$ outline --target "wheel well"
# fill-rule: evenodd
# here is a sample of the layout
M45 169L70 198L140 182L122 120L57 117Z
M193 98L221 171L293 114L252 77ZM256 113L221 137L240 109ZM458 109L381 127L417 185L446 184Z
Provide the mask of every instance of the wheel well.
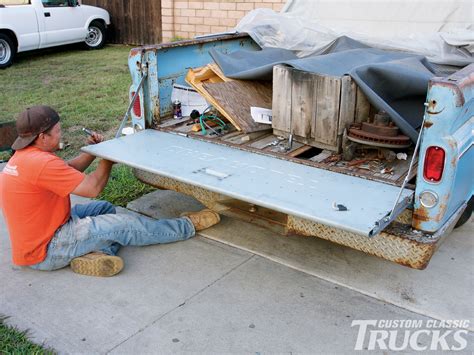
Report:
M14 32L10 30L6 29L0 29L0 33L6 34L7 35L11 38L15 46L15 52L18 48L18 41L16 36Z
M107 24L106 24L105 20L101 19L93 19L89 24L89 25L95 22L99 22L100 23L106 28L107 28Z

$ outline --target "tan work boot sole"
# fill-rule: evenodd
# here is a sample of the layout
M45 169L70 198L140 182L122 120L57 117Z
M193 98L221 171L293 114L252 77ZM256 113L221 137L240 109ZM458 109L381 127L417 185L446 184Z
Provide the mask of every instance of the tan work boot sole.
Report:
M181 214L181 217L188 217L193 224L196 231L200 231L208 228L220 222L220 218L219 214L209 209L205 209L198 212L186 212Z
M98 253L92 253L79 257L75 258L71 261L70 266L73 272L84 275L91 276L107 277L115 275L122 270L124 265L123 261L120 257L116 256L112 256L104 254Z

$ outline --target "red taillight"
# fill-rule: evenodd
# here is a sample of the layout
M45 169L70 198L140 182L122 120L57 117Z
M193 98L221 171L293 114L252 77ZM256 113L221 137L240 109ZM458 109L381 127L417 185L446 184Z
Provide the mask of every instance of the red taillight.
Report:
M135 116L140 117L141 117L141 111L140 96L138 95L133 105L133 112ZM135 92L133 92L131 93L131 97L132 99L135 94Z
M425 157L424 166L424 176L425 180L432 182L438 182L441 180L444 168L445 155L445 151L441 148L437 146L432 146L427 149Z

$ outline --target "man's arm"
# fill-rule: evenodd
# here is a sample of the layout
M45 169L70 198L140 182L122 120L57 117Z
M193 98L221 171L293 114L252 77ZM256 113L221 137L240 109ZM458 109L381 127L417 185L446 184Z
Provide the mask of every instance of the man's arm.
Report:
M112 167L114 163L110 161L106 160L101 160L99 163L98 168L93 172L87 175L84 179L75 189L72 193L81 196L85 197L94 198L98 196L102 191L107 183Z
M67 160L68 165L74 168L79 171L83 172L88 168L95 158L95 156L86 153L82 153L78 156L68 161ZM88 136L87 144L96 144L102 142L104 139L103 135L93 132L92 136Z
M87 153L81 153L80 155L68 161L67 162L68 165L74 168L79 171L84 172L90 165L96 157Z

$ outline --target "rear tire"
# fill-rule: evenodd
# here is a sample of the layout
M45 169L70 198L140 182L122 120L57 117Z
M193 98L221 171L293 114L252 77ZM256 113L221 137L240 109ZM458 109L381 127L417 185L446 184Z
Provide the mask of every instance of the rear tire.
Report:
M16 47L13 40L7 35L3 33L0 33L0 69L4 69L11 65L16 54Z
M470 218L472 214L473 206L473 197L471 197L468 203L466 208L460 218L457 222L454 228L458 228L465 224Z
M103 23L96 21L92 21L88 29L88 33L85 40L85 44L88 49L100 49L104 47L106 39L106 29Z

